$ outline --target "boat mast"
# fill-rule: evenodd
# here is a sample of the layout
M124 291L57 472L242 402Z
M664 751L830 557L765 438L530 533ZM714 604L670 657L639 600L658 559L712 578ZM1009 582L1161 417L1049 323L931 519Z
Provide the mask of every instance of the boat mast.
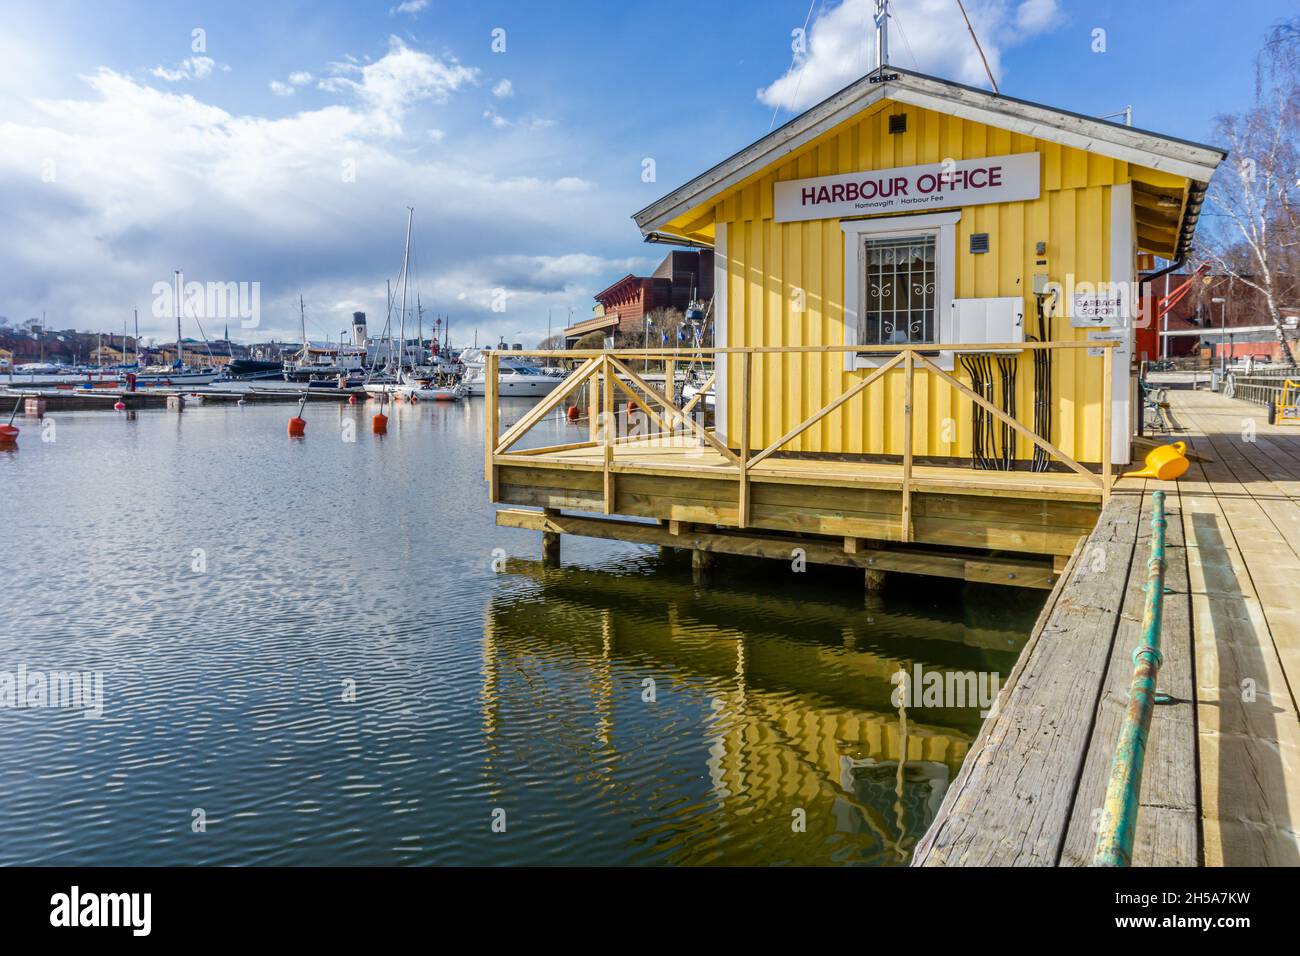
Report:
M387 297L387 316L385 328L385 334L388 345L388 356L385 368L391 373L393 356L392 343L392 327L391 316L393 297L392 299L391 280L386 279Z
M402 306L399 319L400 329L400 339L398 369L398 380L401 381L401 374L405 359L405 319L407 304L407 295L409 279L408 270L412 222L413 218L413 207L408 207L408 221L402 270Z
M138 308L134 310L134 335L135 357L135 363L138 370L140 363L140 344L138 328Z
M181 270L175 270L176 296L175 295L176 315L177 339L177 366L183 368L183 356L181 334L181 292L183 283Z
M308 348L306 331L305 326L305 305L301 292L300 295L300 319L302 342L302 351L300 357L301 362L306 363L308 356Z
M417 339L418 343L416 352L417 360L413 362L413 365L422 364L424 359L423 335L422 320L422 306L420 302L419 290L417 288Z

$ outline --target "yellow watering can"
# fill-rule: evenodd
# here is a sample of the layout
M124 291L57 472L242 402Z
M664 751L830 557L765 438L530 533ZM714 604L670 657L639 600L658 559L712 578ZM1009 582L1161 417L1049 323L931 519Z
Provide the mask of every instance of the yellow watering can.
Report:
M1122 477L1149 478L1160 480L1175 480L1180 477L1188 470L1190 463L1186 455L1187 447L1185 442L1178 441L1171 444L1159 446L1150 451L1145 458L1145 466L1141 469L1125 473Z

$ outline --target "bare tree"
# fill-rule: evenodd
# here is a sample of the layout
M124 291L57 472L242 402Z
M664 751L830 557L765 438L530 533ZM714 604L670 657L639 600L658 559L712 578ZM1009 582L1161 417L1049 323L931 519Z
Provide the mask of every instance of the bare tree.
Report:
M653 310L644 317L642 325L622 330L615 336L615 343L617 348L644 348L647 342L650 348L671 347L676 344L678 331L683 321L683 314L676 309L660 307Z
M1285 353L1294 357L1293 343L1283 322L1282 309L1300 304L1297 267L1300 258L1300 17L1275 26L1257 60L1255 103L1242 114L1218 116L1215 128L1217 137L1230 149L1230 157L1215 177L1207 198L1217 220L1199 242L1202 253L1222 271L1258 293Z

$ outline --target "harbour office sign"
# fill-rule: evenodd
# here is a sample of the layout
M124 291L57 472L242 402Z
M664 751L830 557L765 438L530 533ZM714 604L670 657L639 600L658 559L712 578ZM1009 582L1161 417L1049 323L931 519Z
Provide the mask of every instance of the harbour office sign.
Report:
M1038 199L1040 192L1040 165L1038 152L843 174L774 183L774 221L781 222L847 217L882 213Z

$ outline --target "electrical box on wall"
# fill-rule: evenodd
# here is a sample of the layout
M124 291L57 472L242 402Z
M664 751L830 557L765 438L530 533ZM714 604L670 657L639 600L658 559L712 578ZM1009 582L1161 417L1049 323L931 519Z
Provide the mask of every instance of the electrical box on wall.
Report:
M1017 296L1004 297L953 299L953 339L956 344L1001 343L1024 342L1024 300ZM988 351L974 349L958 351Z

